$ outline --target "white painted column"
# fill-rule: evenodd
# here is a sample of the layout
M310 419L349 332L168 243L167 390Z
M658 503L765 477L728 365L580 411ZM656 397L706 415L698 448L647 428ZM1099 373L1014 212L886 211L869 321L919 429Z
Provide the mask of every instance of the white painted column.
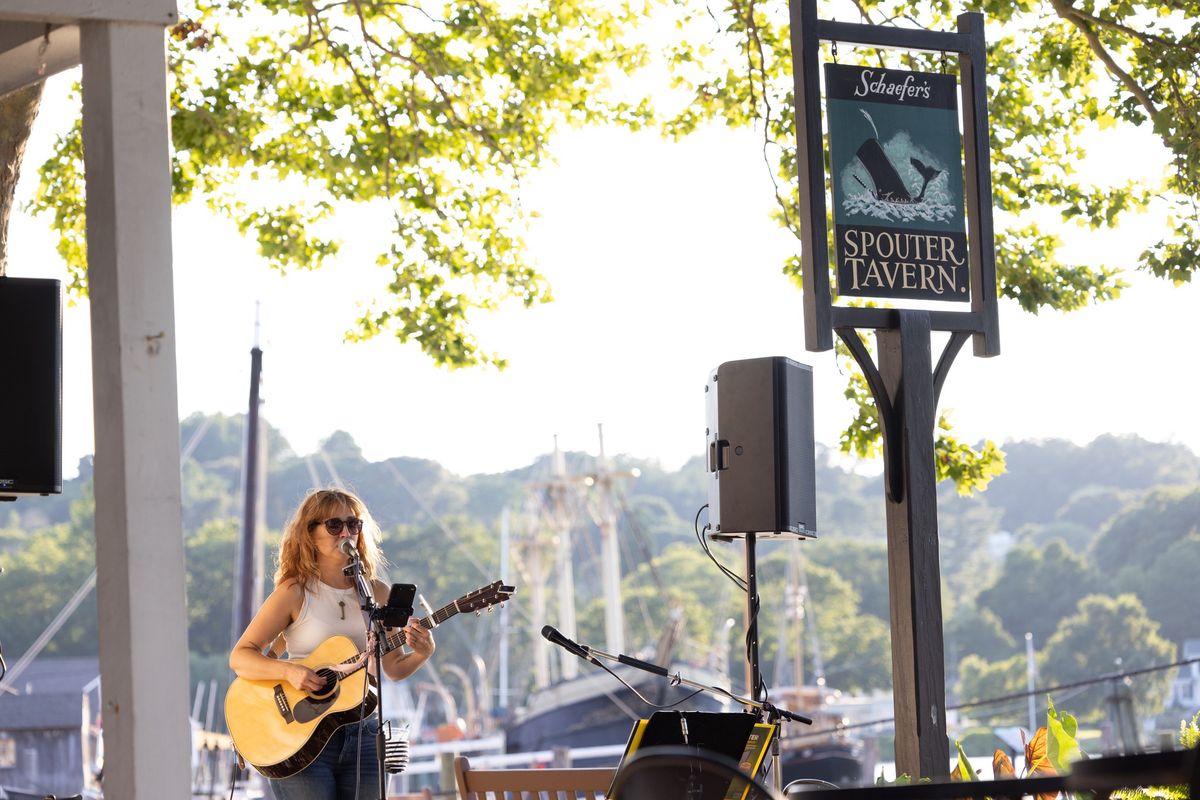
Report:
M190 796L190 745L186 613L182 532L170 211L169 133L165 73L164 31L161 25L90 22L82 24L83 126L87 191L87 228L94 384L97 582L105 762L104 796L129 800L157 800Z

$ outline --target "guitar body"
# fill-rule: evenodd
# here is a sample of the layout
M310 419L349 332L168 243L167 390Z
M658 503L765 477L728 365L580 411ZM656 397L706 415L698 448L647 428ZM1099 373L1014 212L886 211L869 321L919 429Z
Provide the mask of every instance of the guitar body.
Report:
M337 728L361 721L375 710L378 700L373 691L366 691L367 673L355 644L347 637L339 635L329 638L300 663L328 679L341 668L341 680L327 680L328 689L313 695L295 689L286 681L235 679L227 691L225 703L226 722L236 750L244 760L270 779L286 778L304 769L319 755ZM478 613L509 600L516 588L496 581L463 596L417 622L429 631L456 614ZM406 644L405 632L401 630L381 640L381 650L386 653Z
M322 697L294 689L288 681L234 679L225 698L226 721L237 750L245 760L266 777L275 779L286 778L304 769L319 755L339 727L358 722L374 711L377 701L374 692L368 691L365 706L362 700L368 671L361 668L337 682ZM359 653L356 645L346 636L334 636L324 642L300 663L317 672L351 660Z

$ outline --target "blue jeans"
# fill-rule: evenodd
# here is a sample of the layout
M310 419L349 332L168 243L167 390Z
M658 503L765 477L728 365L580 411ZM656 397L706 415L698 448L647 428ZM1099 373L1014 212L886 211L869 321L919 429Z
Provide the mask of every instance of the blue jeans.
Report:
M271 790L276 800L356 800L356 772L358 788L357 797L366 800L379 797L376 737L378 726L376 718L371 718L361 723L343 726L334 733L319 756L303 770L285 779L269 781Z

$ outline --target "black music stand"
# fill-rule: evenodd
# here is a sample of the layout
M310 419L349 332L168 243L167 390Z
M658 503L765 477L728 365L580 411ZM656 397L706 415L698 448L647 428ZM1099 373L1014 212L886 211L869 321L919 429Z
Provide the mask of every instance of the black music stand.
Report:
M607 796L611 800L620 800L614 793L616 789L616 775L637 753L653 748L667 747L718 754L736 764L741 761L757 722L756 714L741 712L725 713L713 712L657 711L647 720L639 720L634 726ZM669 796L693 800L723 800L730 789L731 777L703 769L701 764L684 760L662 768L655 777L656 790L670 786Z

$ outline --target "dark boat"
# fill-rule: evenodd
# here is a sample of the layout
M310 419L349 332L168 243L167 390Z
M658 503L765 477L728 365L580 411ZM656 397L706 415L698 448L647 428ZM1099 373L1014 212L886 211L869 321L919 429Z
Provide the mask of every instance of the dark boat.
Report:
M783 785L798 779L817 779L830 782L842 788L864 785L864 746L861 741L848 738L840 729L841 717L822 708L820 691L817 687L807 686L800 691L790 688L778 690L784 706L801 712L813 719L812 727L787 722L781 741L780 759Z
M655 711L611 675L598 668L584 675L555 684L532 695L526 709L506 729L506 752L533 752L563 747L570 748L604 747L624 744L637 720L647 718ZM631 667L616 665L611 669L648 699L659 705L669 705L683 700L696 690L683 686L671 686L668 680ZM703 692L676 706L672 710L709 711L730 711L729 704ZM598 766L617 765L619 752L611 755L574 759L573 766Z

